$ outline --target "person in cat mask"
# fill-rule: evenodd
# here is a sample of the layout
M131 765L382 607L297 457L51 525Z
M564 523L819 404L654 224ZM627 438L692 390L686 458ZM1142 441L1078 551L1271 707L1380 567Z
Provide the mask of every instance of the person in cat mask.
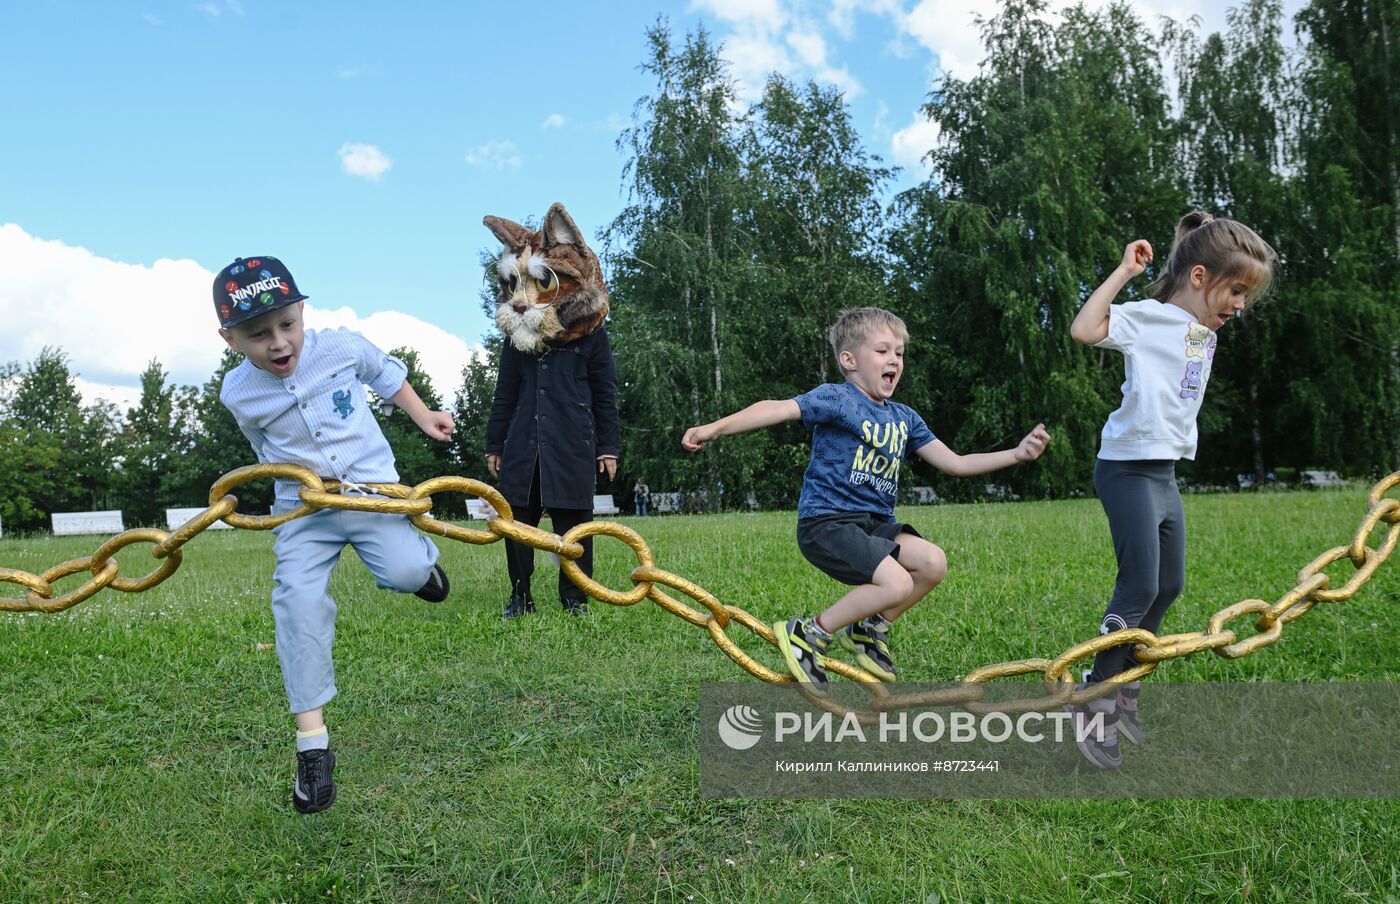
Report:
M600 263L562 203L551 205L538 232L493 215L482 222L505 245L496 267L499 287L495 319L505 337L487 429L486 464L518 521L537 526L545 509L550 513L554 532L560 535L591 519L596 474L615 478L619 451L619 420L615 363L603 322L610 308ZM513 618L535 611L530 584L534 568L534 549L508 539L505 543L511 594L502 618ZM559 598L566 613L586 614L586 595L560 571ZM584 574L592 575L592 537L581 540L585 553L577 562Z

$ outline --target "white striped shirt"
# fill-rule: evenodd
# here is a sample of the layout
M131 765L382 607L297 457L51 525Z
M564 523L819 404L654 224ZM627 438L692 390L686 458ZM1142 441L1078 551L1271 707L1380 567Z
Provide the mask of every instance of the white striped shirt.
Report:
M355 482L398 482L393 453L369 407L364 387L367 383L381 398L390 398L403 387L408 368L401 361L380 350L360 334L343 328L335 330L307 330L297 369L284 379L263 371L245 360L225 375L219 396L247 437L260 462L288 462L304 466L320 476ZM279 479L275 482L278 500L297 500L300 484L295 480Z

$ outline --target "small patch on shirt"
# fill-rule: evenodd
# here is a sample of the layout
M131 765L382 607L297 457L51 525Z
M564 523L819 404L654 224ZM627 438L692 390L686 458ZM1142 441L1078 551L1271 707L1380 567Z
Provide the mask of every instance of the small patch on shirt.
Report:
M354 410L351 400L351 394L348 389L333 392L332 399L336 410L341 416L343 420L348 418Z

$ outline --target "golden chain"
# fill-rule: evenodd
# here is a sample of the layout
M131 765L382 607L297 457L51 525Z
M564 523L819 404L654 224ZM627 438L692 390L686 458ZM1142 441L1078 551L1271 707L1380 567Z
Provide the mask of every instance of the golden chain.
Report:
M735 622L776 647L773 628L741 608L722 603L698 584L655 566L651 548L637 532L617 522L587 521L561 536L514 521L511 508L497 490L479 481L453 476L432 478L411 488L398 484L365 484L384 498L339 495L336 481L324 481L305 467L289 464L259 464L232 470L212 485L207 509L169 533L152 527L127 530L108 539L92 555L63 562L38 575L16 569L0 568L0 580L29 588L24 599L0 598L0 611L55 612L75 606L107 587L139 593L160 583L180 567L183 545L219 520L247 530L266 530L326 508L404 514L422 531L473 544L489 544L504 537L557 554L565 574L591 598L627 607L648 598L666 611L708 632L715 643L745 671L767 682L797 684L790 675L770 669L744 652L725 632ZM826 658L826 669L859 682L872 695L871 710L854 711L799 684L796 688L818 704L837 713L855 712L864 721L872 721L882 712L917 706L958 705L974 712L1042 712L1102 696L1155 670L1163 662L1207 650L1232 660L1277 642L1284 627L1320 603L1351 599L1400 543L1400 500L1384 496L1400 482L1400 470L1377 482L1368 495L1369 509L1349 544L1327 550L1301 569L1297 585L1272 604L1252 598L1222 608L1208 619L1206 631L1159 636L1137 627L1115 631L1072 646L1053 659L1030 659L1002 662L975 669L949 689L894 695L863 668ZM596 535L615 537L633 549L639 565L631 572L632 588L619 593L585 575L575 560L584 554L579 539ZM232 490L247 482L273 476L299 481L301 505L281 514L261 516L239 514ZM496 514L483 531L450 524L431 517L434 493L453 492L477 496L492 505ZM1111 681L1076 690L1071 667L1102 650L1129 642L1137 664ZM1045 691L1041 696L991 703L984 700L988 680L1041 673ZM115 554L126 546L148 541L159 564L142 578L121 578ZM1342 587L1334 590L1324 569L1346 557L1356 571ZM83 571L91 574L79 587L56 597L52 583ZM1241 640L1227 624L1244 615L1255 615L1256 633ZM1369 546L1370 535L1381 523L1389 526L1378 547ZM662 587L674 590L703 607L703 612L667 594Z

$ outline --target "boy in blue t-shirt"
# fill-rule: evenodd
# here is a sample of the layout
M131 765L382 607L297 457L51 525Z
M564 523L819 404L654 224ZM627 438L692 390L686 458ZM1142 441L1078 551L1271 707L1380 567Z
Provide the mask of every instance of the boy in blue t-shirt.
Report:
M878 307L844 310L828 335L846 383L822 385L793 399L761 401L717 421L687 430L681 444L694 452L716 439L800 418L813 433L812 452L799 501L797 539L803 555L821 571L853 588L815 618L797 618L773 624L784 659L796 679L825 691L826 677L821 660L834 633L860 666L885 682L897 677L886 635L892 623L932 590L947 574L946 554L908 525L895 521L893 511L901 463L910 450L941 471L956 476L974 476L1039 458L1051 438L1041 423L1013 449L960 456L936 438L915 410L890 400L903 370L907 331L902 319Z

